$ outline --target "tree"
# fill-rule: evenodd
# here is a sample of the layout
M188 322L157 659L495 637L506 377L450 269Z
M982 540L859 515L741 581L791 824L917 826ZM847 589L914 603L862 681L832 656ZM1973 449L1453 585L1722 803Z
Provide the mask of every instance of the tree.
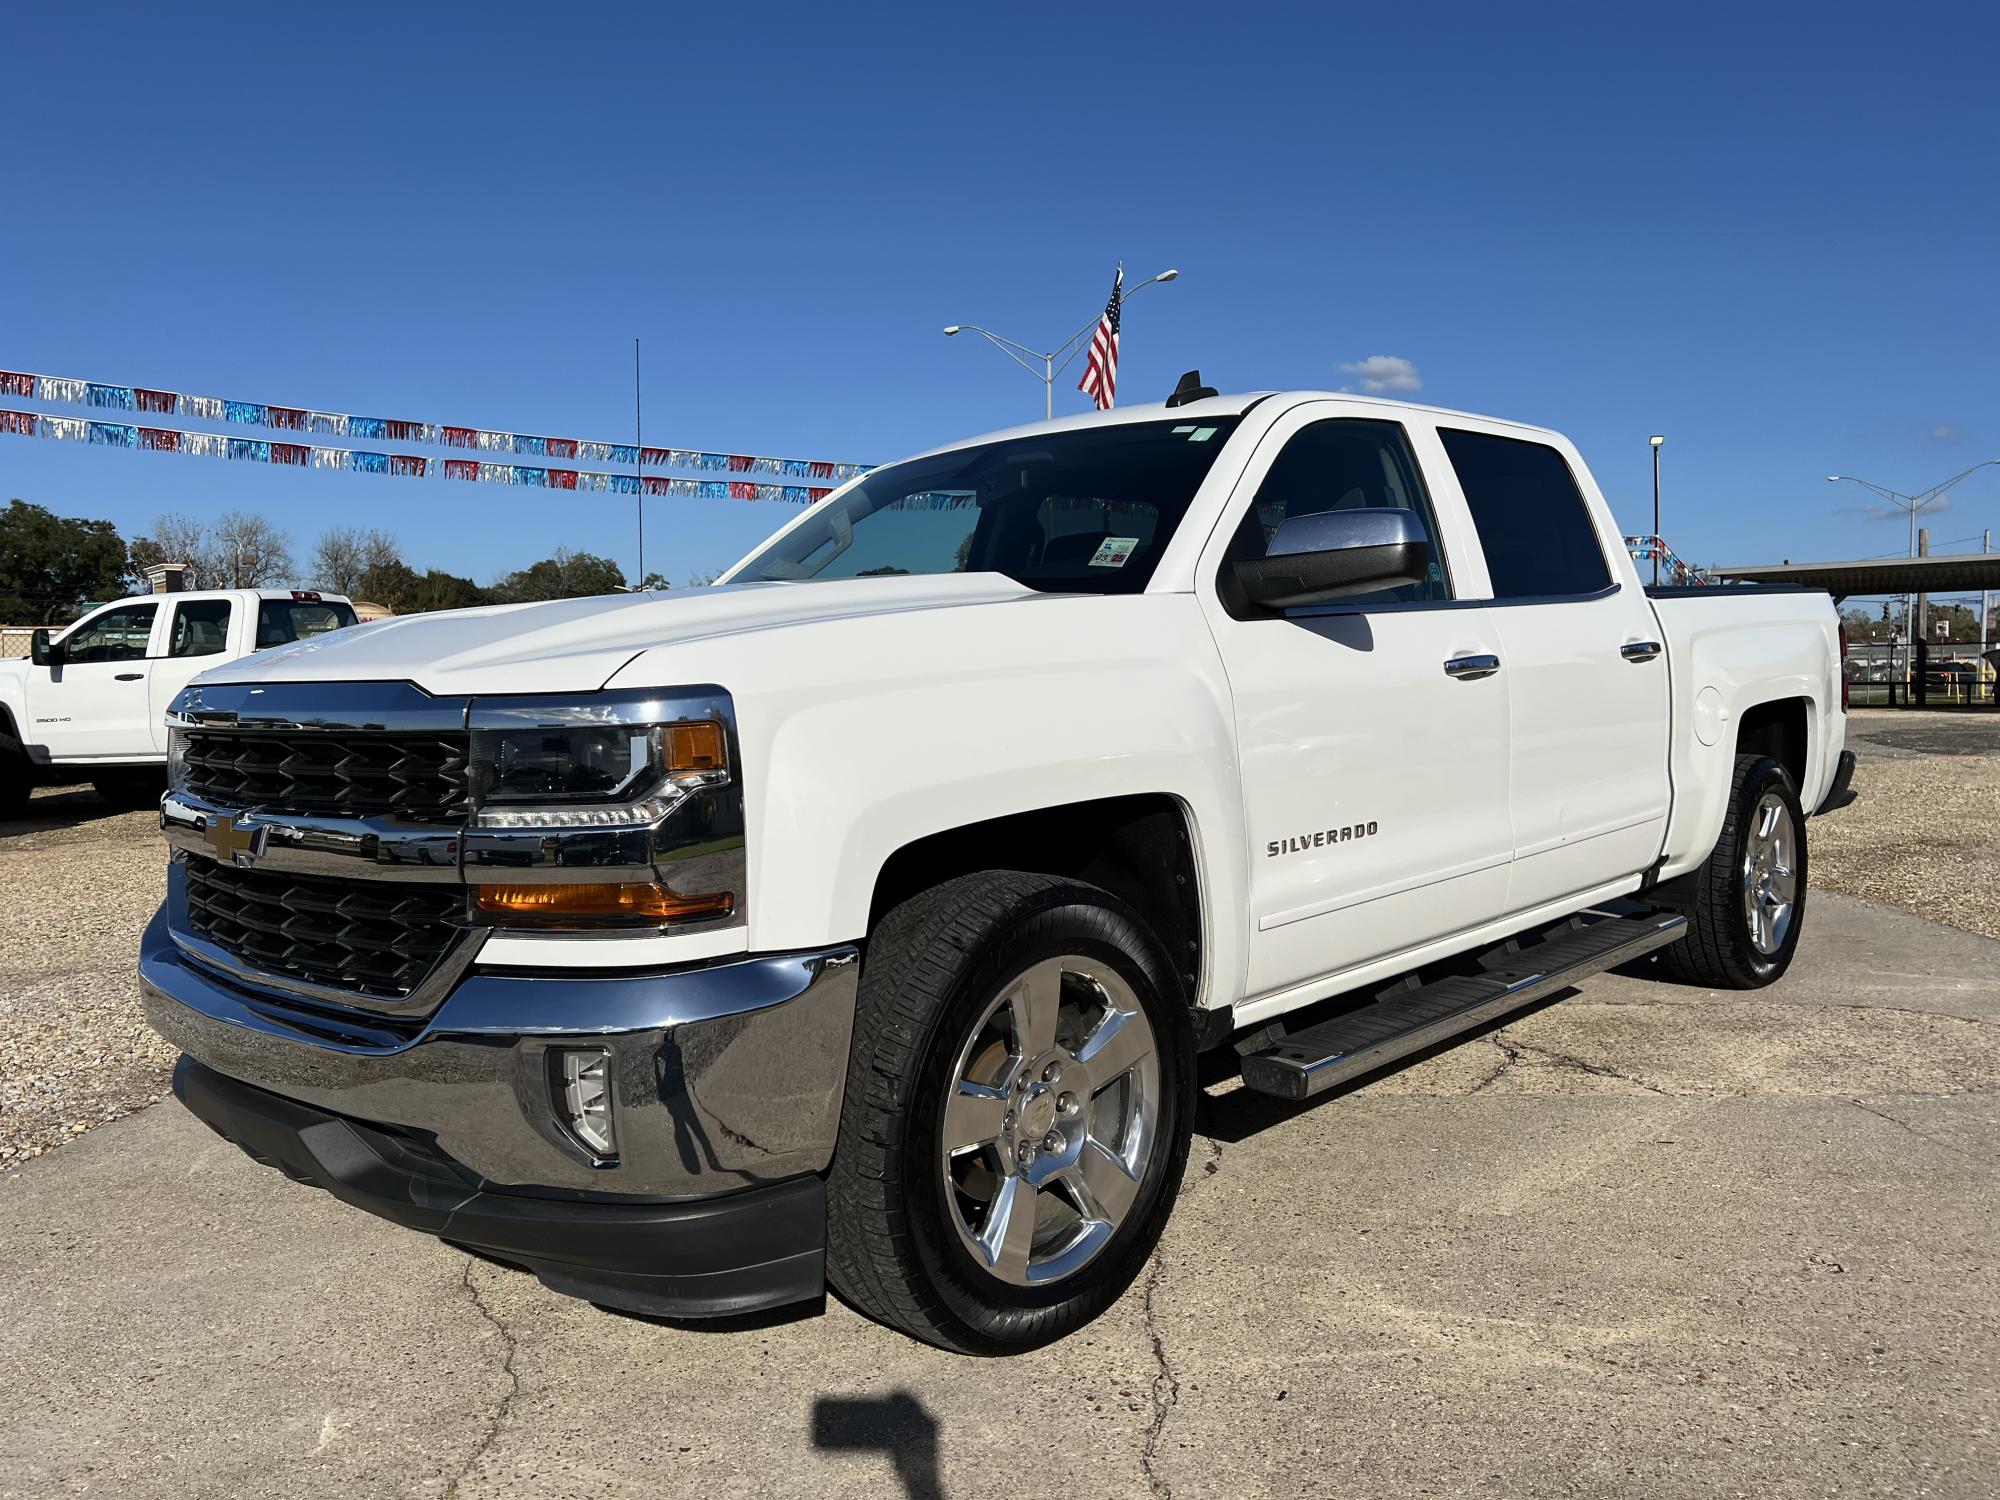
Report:
M638 586L640 591L669 591L673 587L665 575L657 571L653 571L646 574Z
M697 572L690 574L685 587L692 588L703 588L711 586L720 575L719 571L711 570L706 572Z
M220 581L216 586L228 588L253 588L289 582L295 567L289 552L287 536L262 517L232 511L222 517L216 527L211 562Z
M142 574L146 566L162 563L186 563L185 586L191 589L252 588L287 583L295 572L287 536L262 517L233 511L223 516L212 530L197 519L172 513L158 518L151 534L134 540L129 551L134 574Z
M522 570L504 576L492 588L495 601L507 603L540 601L614 593L624 589L624 578L617 564L606 558L559 547L553 556Z
M308 571L313 587L352 597L361 595L361 581L364 575L400 561L400 554L393 538L378 530L361 531L350 527L335 527L322 534L314 550Z
M207 529L200 521L176 514L166 514L157 519L150 535L134 539L129 550L131 572L135 578L142 578L147 567L165 563L186 564L184 583L190 589L220 587L214 572L212 545Z
M58 517L43 507L14 498L0 517L0 619L21 623L53 623L72 614L81 603L122 593L128 569L127 547L111 522Z

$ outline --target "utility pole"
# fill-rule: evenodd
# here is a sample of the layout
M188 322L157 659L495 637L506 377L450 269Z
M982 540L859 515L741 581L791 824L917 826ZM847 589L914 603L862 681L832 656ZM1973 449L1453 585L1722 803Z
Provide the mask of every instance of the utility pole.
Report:
M1659 580L1661 553L1664 545L1661 538L1660 472L1659 465L1661 448L1665 440L1663 435L1656 434L1650 437L1653 463L1653 545L1651 549L1653 556L1653 585L1658 586Z

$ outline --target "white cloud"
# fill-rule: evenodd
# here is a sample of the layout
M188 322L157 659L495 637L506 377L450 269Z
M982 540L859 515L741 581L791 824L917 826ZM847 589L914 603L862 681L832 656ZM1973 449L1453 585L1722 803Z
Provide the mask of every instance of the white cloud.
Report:
M1371 394L1416 392L1422 388L1423 381L1415 365L1402 357L1377 354L1357 362L1343 363L1339 366L1340 372L1356 379L1360 392ZM1346 386L1342 390L1354 390L1356 386Z
M1957 443L1963 441L1966 435L1963 429L1951 423L1939 423L1929 432L1932 440L1944 443Z

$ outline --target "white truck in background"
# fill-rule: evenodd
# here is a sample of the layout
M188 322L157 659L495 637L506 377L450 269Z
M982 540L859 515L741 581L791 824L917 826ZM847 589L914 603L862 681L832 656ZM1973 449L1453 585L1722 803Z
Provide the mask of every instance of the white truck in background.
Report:
M1807 818L1851 799L1836 611L1826 594L1779 588L1648 592L1576 448L1554 431L1404 403L1322 393L1219 396L1190 379L1170 402L1022 427L874 470L808 510L704 592L562 601L392 620L226 664L172 702L168 899L142 941L141 990L151 1023L180 1050L178 1097L251 1155L374 1213L527 1268L554 1289L643 1313L716 1316L840 1293L873 1316L949 1349L1000 1354L1082 1327L1132 1284L1175 1202L1192 1136L1198 1051L1217 1050L1252 1089L1303 1100L1651 950L1687 981L1748 989L1780 978L1799 944L1807 898Z
M66 629L35 632L30 658L0 661L0 817L19 816L35 784L88 779L108 800L139 805L154 800L163 788L167 746L164 714L175 696L201 671L250 653L314 637L356 623L354 608L343 595L296 590L217 590L142 595L95 606Z

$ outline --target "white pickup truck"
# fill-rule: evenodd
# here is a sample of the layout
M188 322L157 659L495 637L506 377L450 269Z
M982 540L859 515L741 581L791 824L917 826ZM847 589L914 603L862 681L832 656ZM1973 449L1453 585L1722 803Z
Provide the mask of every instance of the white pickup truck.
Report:
M254 1156L372 1212L527 1268L554 1289L656 1315L721 1315L839 1293L879 1319L953 1350L1007 1352L1074 1331L1129 1286L1167 1220L1189 1151L1199 1051L1217 1049L1250 1088L1302 1100L1648 951L1701 985L1759 987L1783 974L1800 939L1807 892L1807 816L1850 799L1836 614L1823 593L1753 589L1648 595L1577 451L1553 431L1400 403L1324 394L1221 396L1185 385L1172 402L1023 427L875 470L798 517L707 591L478 610L366 625L208 672L173 704L169 898L143 940L142 988L152 1022L180 1051L179 1098Z
M89 779L101 794L116 802L149 803L158 798L167 751L165 713L176 694L200 672L223 662L356 623L355 611L344 596L305 591L225 590L158 594L122 599L96 607L60 633L36 631L30 658L0 661L0 817L18 816L36 783Z

